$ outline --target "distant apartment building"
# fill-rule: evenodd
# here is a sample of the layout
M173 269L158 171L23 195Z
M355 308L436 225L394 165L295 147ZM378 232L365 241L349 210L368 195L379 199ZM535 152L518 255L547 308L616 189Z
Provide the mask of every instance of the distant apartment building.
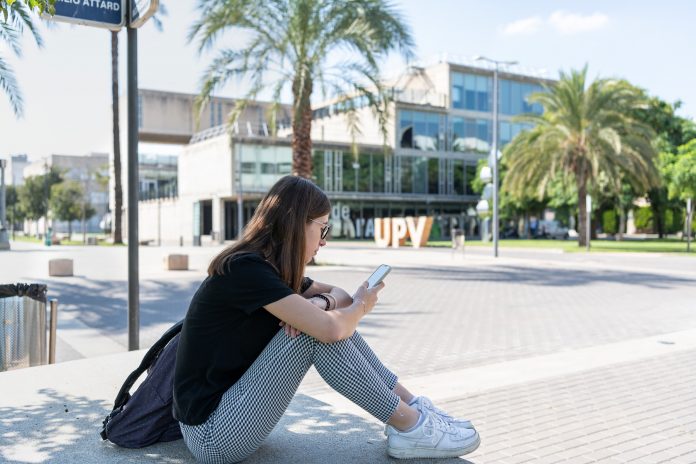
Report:
M4 158L7 162L7 166L5 172L5 181L6 185L20 186L23 185L24 180L24 176L23 172L25 167L29 164L28 158L26 154L14 154L6 156L0 156L0 158Z
M334 237L371 238L374 233L374 218L385 217L427 215L435 218L431 238L448 238L452 227L462 227L473 235L478 221L474 207L479 198L472 189L478 160L487 157L491 148L493 112L493 72L488 68L441 61L433 66L408 68L399 78L385 84L392 98L386 123L386 140L364 97L345 98L315 106L313 116L313 178L331 199L334 208L332 215ZM276 136L269 133L260 109L269 104L260 103L257 112L248 114L231 128L225 123L226 105L220 110L210 108L203 120L211 126L191 135L178 158L177 175L177 197L163 202L144 201L140 205L140 237L161 242L180 243L221 242L235 238L241 226L247 222L261 197L278 178L291 172L291 129L282 127ZM541 107L528 103L527 96L554 82L530 75L499 71L499 141L502 146L526 127L513 119L518 114L541 112ZM150 94L143 94L142 134L161 141L173 131L165 127L179 127L182 134L192 127L186 118L193 108L193 95L175 94L181 114L166 113L173 122L156 126L147 122L148 112L156 112L157 103L146 104L148 98L167 100L166 92ZM360 132L354 141L349 132L346 109L349 104L357 108ZM357 141L358 155L350 148Z

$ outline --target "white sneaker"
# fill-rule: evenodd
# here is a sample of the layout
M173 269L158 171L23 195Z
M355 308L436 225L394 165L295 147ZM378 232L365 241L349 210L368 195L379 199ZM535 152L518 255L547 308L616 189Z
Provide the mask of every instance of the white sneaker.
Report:
M437 415L447 422L459 428L474 429L473 425L470 420L456 418L450 415L441 409L435 406L430 399L424 396L418 396L413 406L417 408L421 412L429 412Z
M421 412L424 416L422 423L415 429L409 432L402 432L391 426L387 427L388 453L391 457L400 459L419 458L439 458L458 457L469 453L477 449L480 443L480 438L476 430L456 427L446 422L436 414Z

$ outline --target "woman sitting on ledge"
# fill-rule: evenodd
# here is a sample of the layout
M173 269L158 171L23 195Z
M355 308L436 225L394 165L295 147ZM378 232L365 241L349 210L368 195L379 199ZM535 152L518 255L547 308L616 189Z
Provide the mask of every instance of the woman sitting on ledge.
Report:
M372 311L383 283L369 289L364 282L352 296L341 289L303 277L306 265L326 242L331 226L329 222L330 202L324 193L309 180L288 176L279 180L262 200L239 241L219 254L210 264L207 277L193 297L182 328L177 354L174 385L174 414L180 424L185 443L198 461L206 463L228 463L241 461L255 452L281 418L312 364L330 386L387 425L388 455L399 458L418 458L458 457L474 450L479 446L479 436L469 421L455 419L437 408L425 397L412 395L379 360L356 330L360 320Z

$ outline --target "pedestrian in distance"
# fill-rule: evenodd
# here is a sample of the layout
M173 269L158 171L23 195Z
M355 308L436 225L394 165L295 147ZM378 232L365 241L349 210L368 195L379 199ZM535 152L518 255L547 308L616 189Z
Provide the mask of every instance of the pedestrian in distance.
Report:
M288 176L280 179L263 198L239 240L216 256L210 264L207 277L193 296L182 327L177 353L174 384L174 416L179 422L186 445L198 461L205 463L228 463L242 461L256 451L283 415L309 368L313 365L328 385L385 424L389 455L398 458L440 458L461 456L476 449L481 441L470 421L454 418L434 406L428 398L411 394L380 361L356 330L362 318L368 316L375 306L384 282L369 289L366 281L351 295L340 288L304 277L305 267L325 244L332 226L329 221L330 203L326 195L310 180Z

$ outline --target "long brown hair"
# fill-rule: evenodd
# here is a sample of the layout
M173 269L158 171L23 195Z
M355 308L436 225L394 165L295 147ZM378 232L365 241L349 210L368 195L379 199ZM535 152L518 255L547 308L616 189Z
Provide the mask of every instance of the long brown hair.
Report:
M258 253L273 265L279 273L282 279L294 292L299 292L305 268L305 228L310 219L314 219L330 213L330 202L324 192L311 181L297 176L285 176L276 182L258 205L249 223L245 227L240 240L224 250L213 259L208 269L208 276L225 274L228 263L237 254L248 252Z

